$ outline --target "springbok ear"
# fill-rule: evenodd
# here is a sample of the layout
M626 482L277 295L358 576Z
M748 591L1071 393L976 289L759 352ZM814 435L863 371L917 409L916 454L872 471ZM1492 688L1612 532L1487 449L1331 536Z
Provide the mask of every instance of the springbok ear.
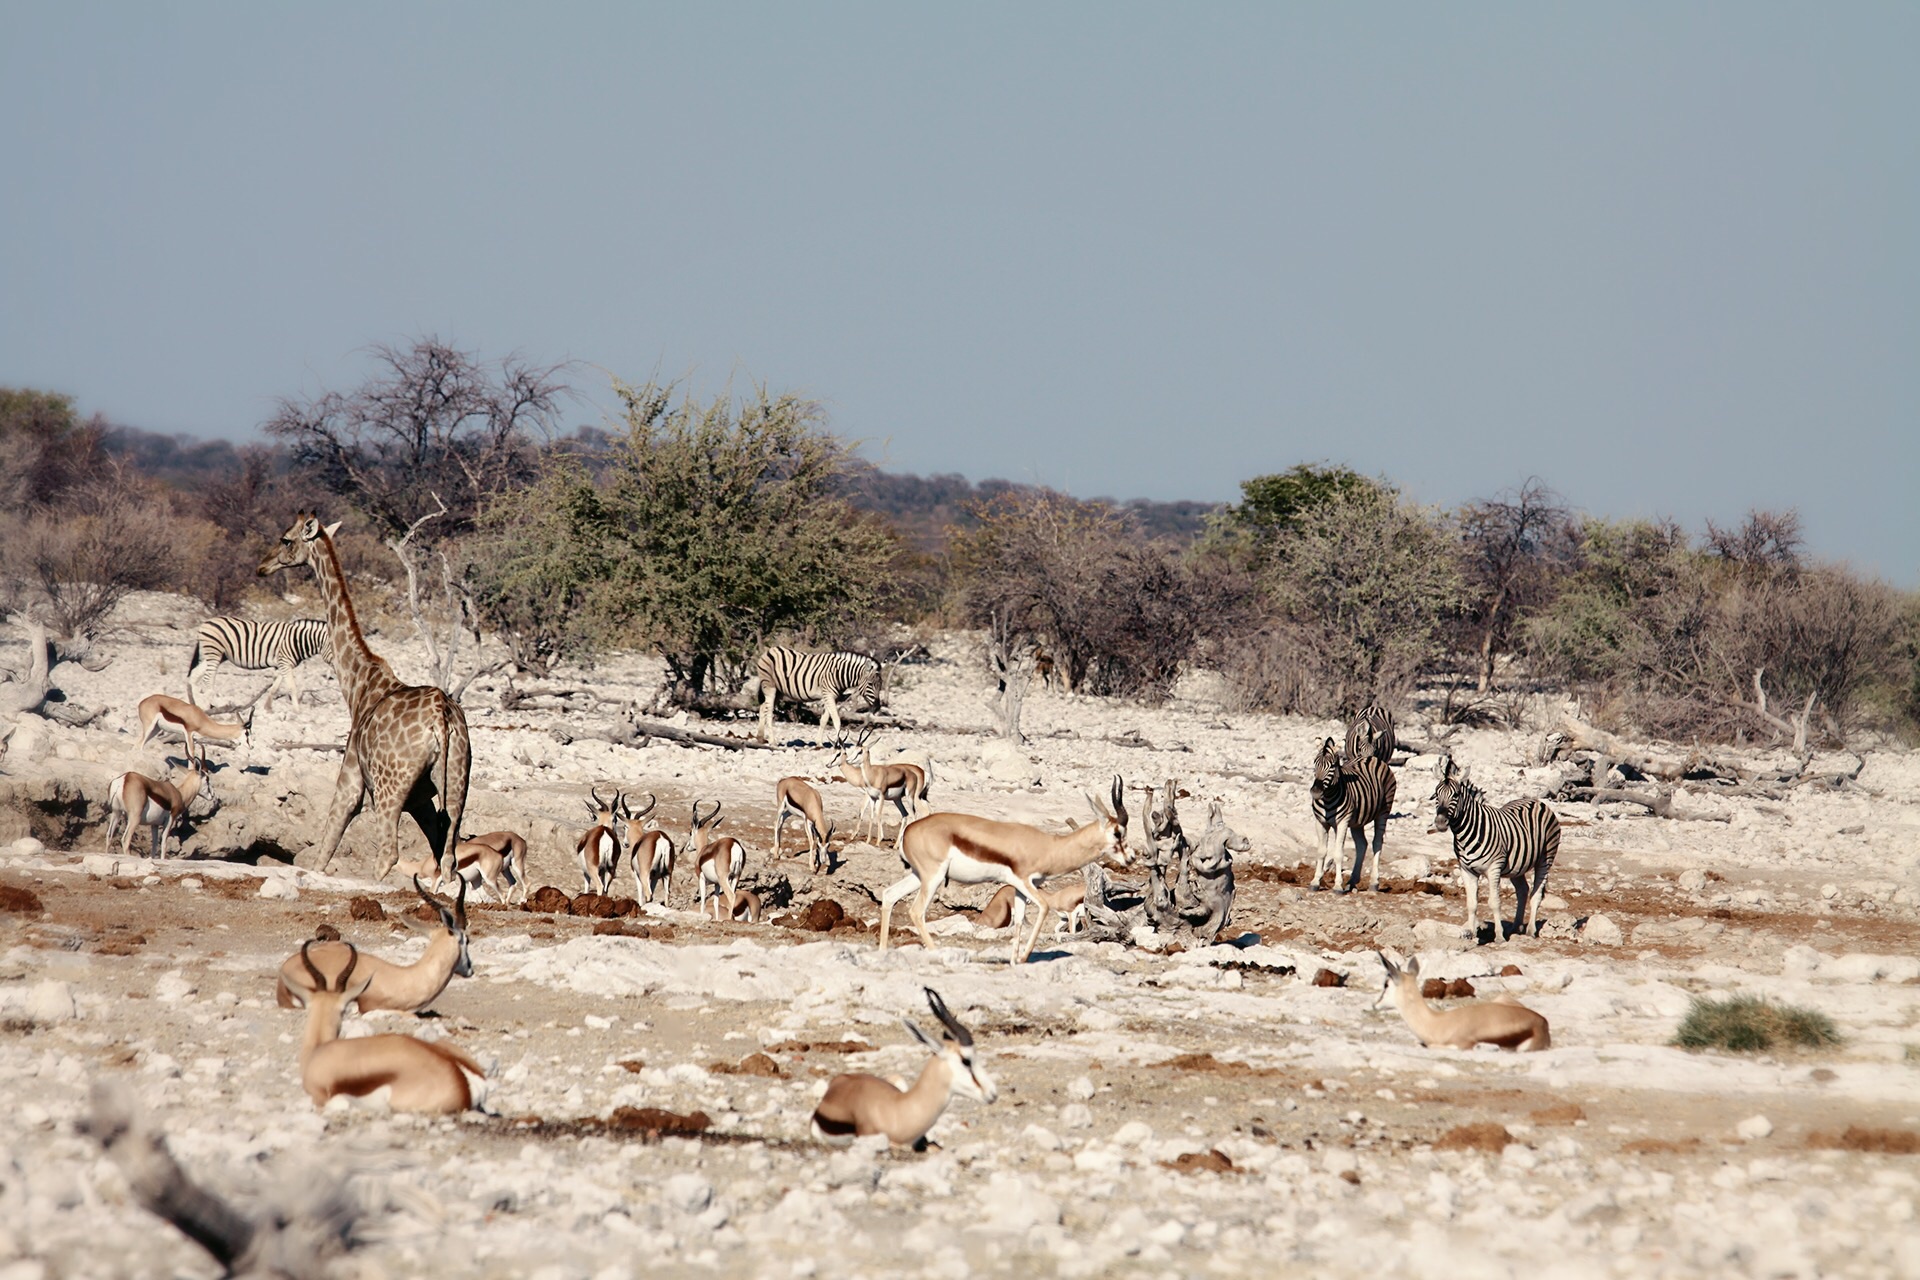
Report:
M903 1024L916 1040L933 1052L938 1053L943 1051L943 1045L931 1036L910 1019L903 1018Z
M336 521L325 527L326 536L330 539L336 536L338 531L341 527L343 521Z
M1420 966L1417 954L1409 959L1406 966L1406 971L1408 975L1417 979L1420 973Z

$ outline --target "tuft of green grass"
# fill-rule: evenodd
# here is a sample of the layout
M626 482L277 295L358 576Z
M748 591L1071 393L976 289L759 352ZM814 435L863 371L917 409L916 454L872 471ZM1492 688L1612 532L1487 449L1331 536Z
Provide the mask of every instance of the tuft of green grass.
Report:
M1741 995L1723 1001L1694 998L1671 1043L1692 1050L1715 1049L1738 1053L1764 1052L1776 1048L1819 1048L1839 1045L1841 1038L1831 1019L1822 1013L1797 1006L1776 1003L1757 996Z

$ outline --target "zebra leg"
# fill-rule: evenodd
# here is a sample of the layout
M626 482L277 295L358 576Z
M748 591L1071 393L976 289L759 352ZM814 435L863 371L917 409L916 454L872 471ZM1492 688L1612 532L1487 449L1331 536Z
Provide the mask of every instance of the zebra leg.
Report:
M1501 882L1506 874L1505 866L1497 864L1489 867L1485 879L1488 886L1490 919L1493 931L1492 943L1498 945L1504 941L1504 933L1499 903Z
M1526 936L1523 919L1530 907L1536 905L1530 893L1526 875L1522 873L1510 877L1516 899L1515 912L1511 934L1518 936Z
M820 724L824 731L830 719L834 736L837 739L843 736L843 728L834 691L830 688L824 693Z
M1462 866L1456 871L1466 900L1467 914L1463 935L1466 939L1477 944L1477 919L1478 877Z
M1370 885L1370 891L1379 891L1380 862L1388 814L1384 808L1375 821L1372 843L1372 873Z
M1351 873L1345 885L1339 889L1341 893L1348 893L1357 887L1363 870L1367 847L1364 825L1356 824L1349 829L1355 848L1355 858Z
M772 726L776 693L774 682L770 680L763 680L762 699L759 720L759 741L769 742Z
M1543 866L1537 868L1529 896L1529 906L1527 924L1527 936L1532 937L1538 936L1537 916L1540 900L1544 896L1549 869Z

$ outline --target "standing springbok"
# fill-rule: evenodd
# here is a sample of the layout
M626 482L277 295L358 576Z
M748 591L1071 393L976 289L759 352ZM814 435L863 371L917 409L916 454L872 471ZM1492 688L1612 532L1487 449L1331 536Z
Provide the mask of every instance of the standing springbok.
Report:
M693 815L687 845L695 857L696 909L705 915L707 894L711 887L725 902L730 912L734 906L735 883L744 870L745 846L731 835L712 836L722 822L720 801L714 801L712 812L703 819L699 812L702 801L696 799L693 804Z
M137 712L141 729L140 746L144 746L165 729L182 734L188 756L194 756L196 738L236 743L241 750L248 750L252 712L250 708L238 722L224 723L215 721L199 707L166 694L152 694L139 703ZM197 756L204 763L205 756L203 745Z
M1402 1016L1423 1046L1469 1049L1480 1043L1492 1043L1507 1051L1540 1051L1550 1048L1549 1023L1544 1016L1520 1004L1502 999L1475 1001L1443 1010L1430 1005L1421 994L1418 956L1411 958L1403 969L1385 954L1377 952L1388 976L1381 997L1390 995Z
M607 895L611 890L620 854L620 840L616 824L627 816L623 794L616 789L612 799L604 800L597 795L597 788L590 788L592 799L584 802L595 823L576 840L576 853L581 865L585 892Z
M303 1087L316 1106L324 1106L333 1096L365 1097L385 1088L392 1110L433 1114L454 1114L474 1107L480 1102L467 1076L485 1082L487 1073L479 1064L453 1047L392 1033L342 1040L339 1036L346 1003L363 997L373 978L370 973L358 972L358 952L346 943L347 958L336 979L330 982L311 959L312 941L303 943L298 957L314 983L307 1000L307 1022L299 1057Z
M997 821L960 813L937 813L908 824L903 834L902 853L909 875L886 890L881 899L879 949L886 949L892 909L901 898L913 893L912 921L925 948L934 947L925 921L931 895L950 879L969 884L998 882L1011 885L1017 893L1016 920L1029 900L1039 911L1033 929L1023 942L1020 928L1014 928L1012 964L1027 960L1052 908L1037 890L1039 879L1062 876L1109 857L1125 865L1131 858L1125 842L1127 818L1122 777L1114 776L1109 808L1088 793L1095 820L1063 835L1055 836L1025 824Z
M837 779L858 787L867 794L855 838L864 838L868 812L872 814L874 836L881 845L885 843L885 804L892 801L901 816L896 837L896 850L909 822L919 816L919 803L928 793L926 770L918 763L901 760L876 765L872 763L868 741L870 731L863 731L854 744L837 743L837 752L831 763L839 768ZM859 754L858 760L853 759L856 748Z
M796 816L803 821L811 869L816 874L831 869L832 855L828 845L834 831L833 824L825 820L823 804L818 791L803 778L791 776L779 779L776 785L776 811L773 857L777 862L781 856L781 840L785 822Z
M275 1001L284 1009L308 1003L314 989L306 984L315 959L329 971L337 971L352 958L368 982L357 999L362 1013L383 1010L418 1012L431 1006L455 976L470 977L473 971L468 949L465 878L460 879L458 897L452 904L428 891L417 876L412 880L418 894L439 914L440 926L424 928L429 938L427 949L418 961L406 966L368 955L360 955L348 944L336 941L314 942L310 959L305 944L300 955L290 956L279 969ZM405 924L414 924L410 917L398 916Z
M904 1091L886 1080L862 1072L835 1075L813 1113L810 1126L817 1137L832 1142L846 1142L857 1136L885 1134L893 1144L921 1149L926 1135L956 1093L987 1104L997 1098L997 1085L977 1062L972 1035L948 1010L940 996L932 988L924 988L931 1010L944 1026L942 1040L936 1041L909 1019L902 1019L909 1033L933 1053L912 1086Z
M653 902L656 894L661 905L667 905L676 855L675 845L668 834L651 815L657 807L657 798L649 792L646 806L636 814L628 813L625 823L627 854L636 887L636 897L643 903Z
M134 825L149 826L152 842L152 858L164 858L166 842L194 799L212 795L211 780L203 762L194 761L190 752L188 767L179 786L168 780L157 780L132 771L115 776L109 787L106 844L110 850L117 822L125 820L121 854L128 857Z

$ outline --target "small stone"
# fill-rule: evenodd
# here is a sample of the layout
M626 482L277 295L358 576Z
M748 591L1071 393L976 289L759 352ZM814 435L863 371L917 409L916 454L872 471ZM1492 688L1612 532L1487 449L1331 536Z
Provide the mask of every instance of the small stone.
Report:
M680 1173L667 1178L661 1185L661 1193L666 1204L684 1213L697 1214L705 1211L713 1200L713 1186L706 1178L696 1173Z
M1083 1129L1092 1128L1093 1118L1090 1109L1082 1103L1072 1103L1060 1109L1059 1118L1062 1125L1069 1129Z
M182 1002L190 999L196 989L195 985L184 977L180 970L171 970L164 974L156 981L153 991L153 998L158 1001L167 1002Z
M1094 1031L1103 1031L1119 1029L1123 1020L1110 1010L1096 1006L1091 1006L1081 1011L1077 1018L1078 1024L1084 1029Z
M1704 890L1708 882L1704 870L1696 868L1690 868L1680 873L1677 879L1678 887L1684 891L1696 893Z
M1092 1099L1095 1093L1095 1087L1090 1077L1082 1076L1076 1078L1068 1084L1066 1091L1069 1097L1079 1101L1086 1101Z
M1115 1145L1137 1147L1152 1139L1153 1129L1144 1122L1136 1120L1122 1125L1114 1134L1112 1140Z
M1042 1151L1059 1151L1063 1145L1061 1139L1052 1131L1040 1125L1029 1124L1022 1133L1022 1138L1030 1145Z
M1745 1141L1755 1141L1767 1138L1773 1133L1773 1125L1765 1115L1754 1115L1736 1125L1736 1134Z
M14 855L18 857L31 857L45 853L46 847L40 840L31 836L24 836L14 841L11 847Z
M291 877L285 876L269 876L261 883L257 896L264 899L295 900L299 899L299 892Z
M1587 918L1581 930L1581 935L1585 941L1596 945L1607 946L1619 946L1623 941L1623 935L1619 925L1604 914L1596 914Z
M78 1016L72 988L68 983L50 980L36 984L30 991L24 1004L24 1013L35 1022L46 1024L70 1021Z

